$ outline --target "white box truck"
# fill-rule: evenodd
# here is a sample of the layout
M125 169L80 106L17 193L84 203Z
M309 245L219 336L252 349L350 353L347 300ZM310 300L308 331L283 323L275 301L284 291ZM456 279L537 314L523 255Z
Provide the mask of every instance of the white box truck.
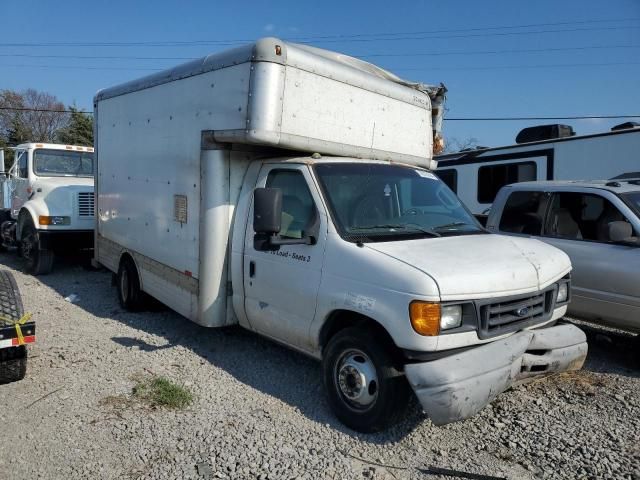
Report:
M191 320L208 327L238 324L322 361L329 404L343 423L362 432L382 429L402 412L412 388L433 423L442 424L470 417L512 384L544 374L580 368L588 350L583 332L569 324L556 324L565 312L571 264L563 252L537 241L486 233L445 184L432 173L433 124L438 125L445 88L410 83L372 65L335 53L267 37L247 46L214 55L98 93L95 99L95 130L97 162L97 222L95 260L116 274L118 295L124 308L140 309L147 293Z
M83 249L88 250L93 247L93 230L95 225L94 208L94 177L93 148L85 146L29 142L14 147L14 163L7 173L4 169L4 151L0 150L0 250L16 246L25 261L26 270L35 275L47 274L51 271L55 253L66 253Z

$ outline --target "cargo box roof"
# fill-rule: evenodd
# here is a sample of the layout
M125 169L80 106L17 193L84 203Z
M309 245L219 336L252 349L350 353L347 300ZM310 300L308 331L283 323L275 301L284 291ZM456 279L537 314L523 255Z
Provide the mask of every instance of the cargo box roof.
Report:
M404 101L411 101L410 90L422 92L433 99L438 95L444 95L446 89L443 85L435 86L401 79L392 73L370 63L343 54L305 45L291 43L272 37L267 37L247 45L215 53L139 79L99 91L96 95L95 102L211 71L252 61L258 62L263 61L296 66L323 76L327 76ZM351 68L347 70L343 68L336 69L336 66ZM416 103L422 103L418 98Z

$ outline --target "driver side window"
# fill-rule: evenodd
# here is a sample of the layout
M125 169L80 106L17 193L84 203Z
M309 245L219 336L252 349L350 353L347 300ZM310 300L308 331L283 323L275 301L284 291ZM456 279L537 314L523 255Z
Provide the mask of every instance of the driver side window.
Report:
M615 222L624 222L629 223L627 219L616 206L607 199L599 195L576 192L563 192L554 194L545 229L547 235L560 238L595 241L609 244L613 241L610 237L610 223ZM633 237L637 236L637 232L633 232Z
M16 153L18 156L18 169L17 173L20 178L28 178L28 152L24 151L21 151Z
M280 235L284 238L294 238L298 239L303 238L305 230L309 229L315 219L317 214L314 202L306 181L303 175L300 171L292 170L277 169L271 171L268 175L266 183L266 188L277 188L281 190L282 194L282 218Z

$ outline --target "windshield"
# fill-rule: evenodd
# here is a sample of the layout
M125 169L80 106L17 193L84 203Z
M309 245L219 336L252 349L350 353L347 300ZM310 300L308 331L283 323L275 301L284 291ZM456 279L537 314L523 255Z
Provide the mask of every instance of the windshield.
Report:
M67 176L92 177L94 173L93 157L93 153L87 152L59 150L43 149L39 149L34 151L33 165L34 173L39 176Z
M624 200L637 215L640 216L640 192L629 192L631 193L626 193L620 195Z
M351 241L386 241L398 239L432 237L484 233L484 230L448 187L432 173L419 169L397 165L353 163L327 163L316 165L315 169L325 196L329 204L336 226L344 238Z

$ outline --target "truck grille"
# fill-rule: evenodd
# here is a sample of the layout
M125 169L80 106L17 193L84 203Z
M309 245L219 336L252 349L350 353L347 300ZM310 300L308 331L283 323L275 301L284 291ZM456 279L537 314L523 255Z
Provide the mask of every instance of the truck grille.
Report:
M94 194L93 192L78 192L78 215L82 217L87 217L94 216L94 209L95 205Z
M480 321L479 338L488 338L517 330L547 320L551 316L555 302L556 287L552 286L546 290L533 296L527 295L504 298L494 303L479 305Z

